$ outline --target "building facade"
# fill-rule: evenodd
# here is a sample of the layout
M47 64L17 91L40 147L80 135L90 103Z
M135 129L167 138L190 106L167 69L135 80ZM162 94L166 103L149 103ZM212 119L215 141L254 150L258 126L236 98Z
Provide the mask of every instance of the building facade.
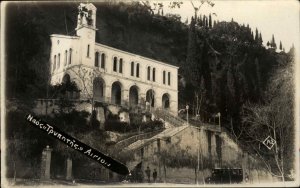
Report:
M178 106L178 67L114 48L95 42L96 32L96 7L90 3L88 4L80 4L78 8L79 10L77 21L76 36L60 35L54 34L50 36L52 45L51 50L51 84L53 85L69 81L74 81L81 91L80 98L91 98L95 101L105 102L120 105L134 106L139 105L147 105L151 108L160 108L168 110L173 114L177 114Z

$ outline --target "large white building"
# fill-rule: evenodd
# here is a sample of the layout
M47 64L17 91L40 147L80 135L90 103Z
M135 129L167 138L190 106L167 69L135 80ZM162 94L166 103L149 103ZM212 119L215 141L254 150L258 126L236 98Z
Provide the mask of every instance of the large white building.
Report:
M51 84L53 85L70 80L75 82L80 89L80 98L92 97L96 101L128 106L143 105L147 104L155 108L160 108L168 110L174 114L177 114L178 106L178 67L114 48L95 42L96 30L96 7L90 3L88 4L80 4L77 22L76 36L60 35L56 34L50 35L52 44L51 51Z

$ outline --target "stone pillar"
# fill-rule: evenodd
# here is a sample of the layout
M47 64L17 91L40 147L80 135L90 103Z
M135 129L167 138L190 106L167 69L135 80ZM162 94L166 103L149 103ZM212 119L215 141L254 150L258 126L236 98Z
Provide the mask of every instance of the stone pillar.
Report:
M41 171L41 179L44 180L50 180L50 173L51 159L51 155L52 149L47 145L45 149L43 150L42 154Z
M99 129L102 130L106 129L105 128L104 126L105 120L105 115L103 107L97 107L96 111L97 109L97 120L100 121L100 125Z
M71 180L72 178L72 159L71 158L67 158L67 163L66 174L66 178L67 180Z
M105 92L104 100L105 102L110 103L111 103L111 86L107 86L106 85L105 90L104 94Z
M128 89L124 89L121 93L122 97L121 95L121 101L122 99L121 104L121 105L128 106L129 106L129 90Z

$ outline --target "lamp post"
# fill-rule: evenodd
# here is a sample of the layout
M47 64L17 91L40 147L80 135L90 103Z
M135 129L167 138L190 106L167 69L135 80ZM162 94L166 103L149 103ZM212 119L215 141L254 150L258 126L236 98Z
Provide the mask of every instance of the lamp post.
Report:
M188 117L188 113L189 105L186 105L187 117L187 125L189 125Z
M221 113L219 111L218 115L219 119L219 126L221 132Z

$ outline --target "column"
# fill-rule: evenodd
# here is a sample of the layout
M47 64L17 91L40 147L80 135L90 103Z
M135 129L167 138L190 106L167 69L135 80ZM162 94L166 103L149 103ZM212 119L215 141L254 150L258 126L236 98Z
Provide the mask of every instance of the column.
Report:
M128 106L129 106L129 90L127 89L123 89L121 93L121 105Z
M51 158L51 153L53 149L52 149L47 145L45 149L43 150L42 154L41 171L41 179L44 180L50 180L50 174Z
M108 103L111 103L111 86L106 86L105 88L105 92L104 101Z
M67 180L71 180L72 178L72 159L68 157L67 160L67 165L66 174L66 178Z

